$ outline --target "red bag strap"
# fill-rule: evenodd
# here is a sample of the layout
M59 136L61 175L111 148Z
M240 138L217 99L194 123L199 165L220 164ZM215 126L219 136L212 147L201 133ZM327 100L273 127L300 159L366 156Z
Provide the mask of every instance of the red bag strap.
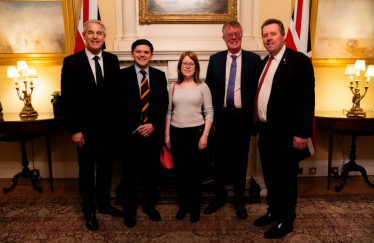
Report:
M172 98L174 94L175 82L173 83L172 92Z

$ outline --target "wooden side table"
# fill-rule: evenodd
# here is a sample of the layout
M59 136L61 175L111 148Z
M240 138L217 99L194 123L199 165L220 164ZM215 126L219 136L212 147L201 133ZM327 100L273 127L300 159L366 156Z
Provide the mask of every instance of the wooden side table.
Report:
M334 132L353 136L352 137L351 152L349 157L350 161L344 165L341 175L336 177L342 178L341 186L335 186L335 191L339 192L343 187L350 171L360 171L366 183L373 187L374 185L369 182L366 171L362 166L356 164L355 159L356 161L356 136L367 136L374 135L374 116L372 111L367 112L366 118L361 118L357 117L353 118L347 118L342 112L336 111L316 111L315 116L316 129L322 129L329 130L329 140L328 163L328 184L327 189L330 189L331 172L333 141Z
M65 126L62 117L55 117L52 112L49 113L39 113L39 117L31 117L21 118L18 113L4 113L2 119L0 119L0 134L14 135L14 137L7 140L12 141L18 141L21 143L22 159L23 170L12 178L13 186L9 188L4 188L2 192L6 193L17 185L17 179L20 177L27 178L31 178L33 184L36 189L41 193L42 188L38 187L35 182L35 178L33 178L33 174L28 167L29 162L28 161L26 155L25 141L31 139L36 138L38 134L45 135L46 139L46 144L49 168L50 179L51 189L53 192L53 185L52 162L51 155L50 136L50 132L65 129Z

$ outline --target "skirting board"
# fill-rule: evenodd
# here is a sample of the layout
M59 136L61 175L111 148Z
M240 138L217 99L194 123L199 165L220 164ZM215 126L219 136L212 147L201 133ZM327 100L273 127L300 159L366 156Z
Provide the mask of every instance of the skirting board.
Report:
M53 178L78 178L79 172L78 162L52 162L52 168ZM0 165L0 172L1 170L0 178L13 178L13 176L21 172L23 168L20 161L19 164L12 162L2 162ZM49 172L48 163L44 162L36 162L34 164L35 169L39 169L41 177L45 178L49 178ZM30 170L33 170L33 165L31 161L29 165Z

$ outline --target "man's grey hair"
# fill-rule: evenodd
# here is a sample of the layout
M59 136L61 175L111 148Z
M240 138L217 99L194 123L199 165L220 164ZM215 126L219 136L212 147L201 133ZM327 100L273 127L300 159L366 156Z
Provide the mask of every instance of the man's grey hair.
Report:
M101 25L101 26L103 30L104 35L106 36L106 29L104 23L99 20L93 19L88 20L84 25L83 32L84 33L86 33L88 26L88 24L93 23L95 23Z
M223 36L227 35L226 34L226 26L229 26L239 28L241 33L243 33L241 24L237 21L229 21L227 22L223 25L222 30Z
M282 36L286 35L285 34L285 29L283 24L280 20L274 19L268 19L262 24L261 29L261 37L263 34L263 28L268 25L273 24L278 24L279 28L279 30Z

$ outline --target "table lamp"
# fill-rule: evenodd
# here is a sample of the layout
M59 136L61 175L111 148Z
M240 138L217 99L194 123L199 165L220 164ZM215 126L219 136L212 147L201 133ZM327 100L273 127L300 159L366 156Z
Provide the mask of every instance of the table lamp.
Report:
M17 61L17 69L14 67L8 67L8 71L7 74L8 78L13 78L15 83L15 89L17 90L17 94L20 100L24 101L24 106L21 112L20 113L20 117L31 117L38 116L37 112L33 107L31 103L33 90L35 87L32 80L30 80L30 86L28 86L28 82L26 78L26 77L31 78L37 78L38 76L35 67L28 67L28 66L25 61ZM18 83L17 78L20 77L19 71L20 72L21 72L24 80L23 80L25 88L26 89L22 89ZM23 96L20 92L20 89L23 94Z
M370 82L367 80L364 87L366 92L362 95L360 94L360 90L358 86L360 81L360 70L365 71L365 61L363 60L357 60L355 64L348 64L346 68L345 73L346 76L350 76L350 84L349 88L353 94L352 103L352 107L346 114L347 117L366 117L366 114L360 106L361 101L365 96L369 87L368 83ZM353 81L353 79L354 74L355 75L355 79ZM353 83L354 82L356 83L355 87ZM343 112L345 111L344 109Z

